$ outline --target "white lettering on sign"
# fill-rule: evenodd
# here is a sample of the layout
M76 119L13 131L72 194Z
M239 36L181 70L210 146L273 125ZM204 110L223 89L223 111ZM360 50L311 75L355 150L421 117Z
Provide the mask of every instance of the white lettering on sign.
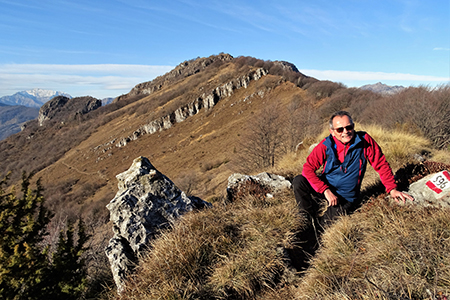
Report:
M450 175L448 171L443 171L439 173L438 173L432 177L429 181L426 182L426 185L432 190L438 194L439 194L445 189L450 188Z

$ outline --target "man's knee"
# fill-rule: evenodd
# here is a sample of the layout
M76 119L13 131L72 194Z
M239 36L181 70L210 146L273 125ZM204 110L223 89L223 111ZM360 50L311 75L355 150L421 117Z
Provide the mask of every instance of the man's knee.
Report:
M310 184L309 183L306 178L302 175L298 175L295 177L294 178L292 183L294 190L299 188L303 188L304 189L306 183Z
M311 204L311 189L310 185L308 181L305 177L301 175L297 175L293 180L292 184L296 201L299 208L302 209L307 210L310 208Z

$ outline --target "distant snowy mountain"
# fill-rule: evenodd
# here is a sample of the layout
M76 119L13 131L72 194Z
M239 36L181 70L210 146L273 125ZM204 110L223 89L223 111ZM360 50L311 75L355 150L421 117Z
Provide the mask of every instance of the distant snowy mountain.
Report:
M51 99L56 96L62 95L72 99L71 95L58 91L46 90L37 88L30 90L18 92L11 96L6 96L0 97L0 103L8 105L20 105L30 107L40 107Z
M402 86L390 86L379 82L375 84L371 84L365 85L360 87L360 89L373 91L373 92L386 95L389 95L397 93L406 88Z

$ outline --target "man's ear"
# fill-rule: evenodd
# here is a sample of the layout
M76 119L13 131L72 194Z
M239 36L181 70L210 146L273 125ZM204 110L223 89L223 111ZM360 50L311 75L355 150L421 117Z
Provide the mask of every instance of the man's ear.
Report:
M333 131L330 127L329 131L332 136L334 136Z

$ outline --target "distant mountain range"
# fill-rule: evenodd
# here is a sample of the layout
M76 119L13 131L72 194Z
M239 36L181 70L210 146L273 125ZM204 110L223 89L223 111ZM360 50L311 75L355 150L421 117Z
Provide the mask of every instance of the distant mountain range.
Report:
M367 90L377 93L385 95L391 95L399 92L406 88L402 86L391 86L378 82L379 83L365 85L360 87L360 89Z
M0 97L0 141L11 135L21 131L21 127L28 121L36 119L38 116L40 108L46 103L55 97L60 96L64 96L70 99L74 98L66 93L59 91L48 90L37 88L30 90L22 91L18 92L11 96L6 96ZM103 106L110 104L115 98L105 98L101 100Z
M71 96L63 92L40 89L31 89L33 90L22 91L10 96L6 96L0 97L0 141L11 135L21 131L21 126L25 123L38 117L40 107L54 97L61 95L71 98Z
M35 89L18 92L11 96L6 96L0 97L0 104L13 105L19 105L29 107L35 107L39 108L45 103L54 97L61 95L69 98L73 98L69 94L65 93L59 91L47 90L37 88Z

